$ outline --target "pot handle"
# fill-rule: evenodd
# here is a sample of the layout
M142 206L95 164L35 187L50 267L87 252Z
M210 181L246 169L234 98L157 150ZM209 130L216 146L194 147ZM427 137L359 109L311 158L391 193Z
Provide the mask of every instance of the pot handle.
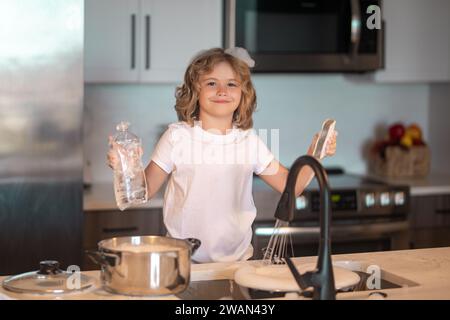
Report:
M121 258L117 255L102 252L91 250L85 250L85 252L92 261L97 264L101 266L107 266L112 267L116 266L117 262L117 260Z
M194 254L196 250L200 247L201 243L202 242L198 239L194 238L186 238L185 240L191 247L191 254Z
M116 266L117 262L120 258L120 256L114 254L96 251L90 250L85 250L85 252L92 261L102 267L106 267L109 272L113 272L117 274L124 279L124 275L117 270L117 268L113 268Z

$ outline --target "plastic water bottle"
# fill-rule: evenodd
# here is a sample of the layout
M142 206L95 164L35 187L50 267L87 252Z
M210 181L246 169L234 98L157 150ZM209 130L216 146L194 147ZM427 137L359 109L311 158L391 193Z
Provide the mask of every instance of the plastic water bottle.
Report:
M113 137L113 149L116 153L118 159L118 163L114 169L114 189L117 206L122 211L133 205L145 203L147 200L147 185L140 152L141 148L141 140L135 135L128 130L130 123L122 121L116 127L117 132Z

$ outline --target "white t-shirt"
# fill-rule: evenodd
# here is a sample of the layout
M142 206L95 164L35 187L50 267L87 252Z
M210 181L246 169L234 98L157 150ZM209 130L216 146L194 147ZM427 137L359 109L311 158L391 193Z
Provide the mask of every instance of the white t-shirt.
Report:
M224 135L203 130L200 124L197 120L192 128L187 122L179 122L171 124L162 136L153 152L151 159L166 172L171 174L165 192L163 210L164 222L170 236L177 238L196 238L201 241L201 245L192 258L198 262L211 262L245 260L252 256L253 250L251 246L252 232L251 226L257 214L252 195L252 185L253 173L260 174L275 157L254 129L242 130L235 127Z

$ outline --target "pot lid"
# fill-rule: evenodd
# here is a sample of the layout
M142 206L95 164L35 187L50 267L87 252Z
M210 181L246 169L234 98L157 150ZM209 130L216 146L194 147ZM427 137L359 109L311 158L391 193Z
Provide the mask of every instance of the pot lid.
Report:
M2 285L6 289L14 292L23 293L46 294L59 294L77 292L89 288L95 283L93 278L82 274L79 272L67 272L59 268L59 261L46 260L48 261L40 261L40 269L37 271L29 272L9 277L3 281Z

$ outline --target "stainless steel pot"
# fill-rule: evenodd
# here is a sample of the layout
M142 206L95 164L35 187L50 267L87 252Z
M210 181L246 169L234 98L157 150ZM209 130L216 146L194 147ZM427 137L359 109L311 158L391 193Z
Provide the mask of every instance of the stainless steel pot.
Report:
M191 238L184 240L158 236L136 236L134 237L123 237L107 239L98 243L99 250L86 252L93 261L101 265L101 279L104 289L113 293L129 295L157 295L174 294L184 291L189 285L190 277L191 255L200 245L200 240Z

